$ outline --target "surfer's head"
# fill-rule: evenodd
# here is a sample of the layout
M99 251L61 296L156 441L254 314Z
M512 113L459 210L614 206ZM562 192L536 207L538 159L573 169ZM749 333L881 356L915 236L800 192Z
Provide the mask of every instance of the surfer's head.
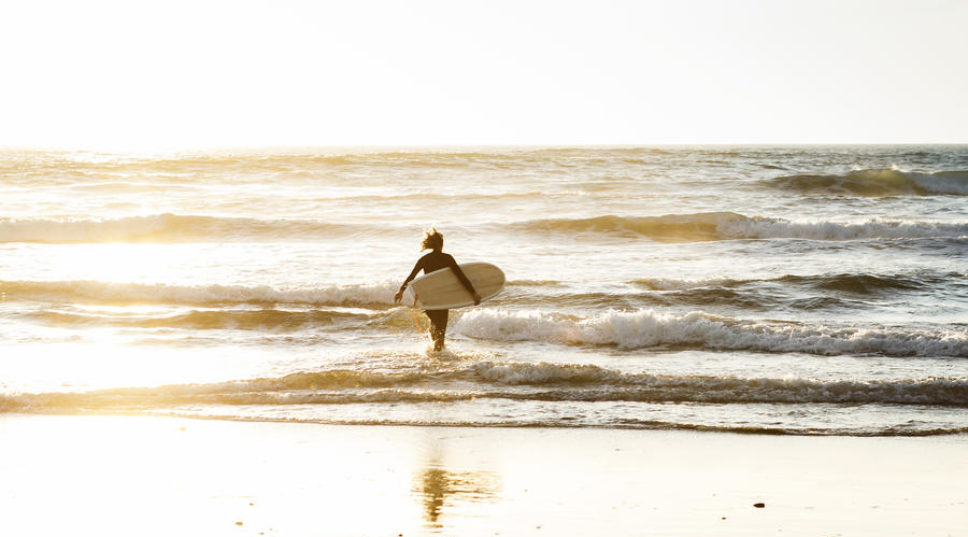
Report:
M422 241L422 250L426 250L428 249L437 251L442 250L444 238L442 234L438 232L436 228L433 227L425 231L423 240Z

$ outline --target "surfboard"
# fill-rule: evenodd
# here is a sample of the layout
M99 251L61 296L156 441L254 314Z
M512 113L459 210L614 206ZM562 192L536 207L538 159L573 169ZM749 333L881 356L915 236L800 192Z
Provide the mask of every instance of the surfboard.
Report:
M450 268L444 268L424 275L413 280L408 288L412 297L416 296L416 306L426 310L435 310L450 309L474 305L473 298ZM458 265L480 295L482 302L496 295L503 289L505 282L505 276L502 270L493 264L476 262Z

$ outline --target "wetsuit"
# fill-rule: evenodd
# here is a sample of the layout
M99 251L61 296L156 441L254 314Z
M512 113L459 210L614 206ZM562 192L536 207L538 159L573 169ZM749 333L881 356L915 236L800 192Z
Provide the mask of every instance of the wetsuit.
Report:
M438 251L434 251L421 257L417 262L412 271L403 284L401 290L422 270L425 274L450 267L458 279L471 295L476 295L476 290L451 255ZM435 350L443 349L445 334L450 310L444 310L424 310L431 322L430 333L435 345Z

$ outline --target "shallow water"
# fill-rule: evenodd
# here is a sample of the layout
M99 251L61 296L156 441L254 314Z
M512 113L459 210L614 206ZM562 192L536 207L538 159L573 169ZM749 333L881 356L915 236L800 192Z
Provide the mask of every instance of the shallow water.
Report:
M715 147L511 149L215 154L160 156L22 152L0 153L0 411L73 413L128 412L249 419L321 422L712 429L801 434L918 435L968 431L968 146ZM446 235L445 249L461 262L486 261L502 266L510 282L502 294L481 306L452 312L447 353L427 353L426 319L392 303L393 294L418 257L421 231L434 224Z

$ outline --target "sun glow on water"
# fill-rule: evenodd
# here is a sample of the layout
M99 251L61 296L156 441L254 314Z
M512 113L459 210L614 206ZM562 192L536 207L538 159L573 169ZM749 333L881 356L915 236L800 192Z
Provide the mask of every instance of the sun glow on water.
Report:
M5 342L0 403L10 411L171 413L222 418L368 423L561 424L595 427L634 426L650 415L666 426L816 430L850 434L884 430L908 408L863 412L864 419L828 409L830 402L933 402L914 430L961 428L964 419L944 410L962 386L957 359L968 352L960 320L968 309L958 260L967 230L961 191L968 163L963 147L850 148L533 148L347 153L243 153L72 163L49 153L1 157L0 170L17 169L0 189L13 194L13 214L0 222L0 336ZM450 317L447 359L427 353L420 313L393 303L393 295L418 256L421 230L434 223L445 233L445 249L461 262L492 261L509 276L505 292L477 308L454 311ZM820 401L793 418L777 409L806 396ZM49 216L29 211L37 204L55 206Z

